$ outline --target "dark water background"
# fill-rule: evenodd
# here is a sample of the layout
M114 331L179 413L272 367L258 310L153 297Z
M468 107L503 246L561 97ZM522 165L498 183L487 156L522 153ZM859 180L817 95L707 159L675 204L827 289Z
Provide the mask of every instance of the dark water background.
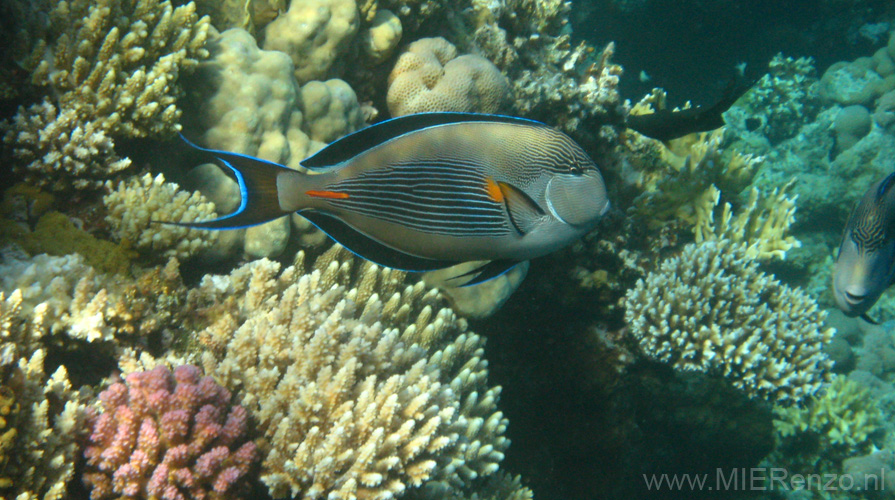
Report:
M625 75L620 84L622 95L634 101L656 86L667 90L670 104L677 105L689 99L696 104L704 104L716 98L734 73L736 64L747 63L747 72L761 77L773 55L780 52L789 57L813 56L820 74L832 63L869 55L886 40L886 34L876 43L859 33L862 26L892 20L895 3L890 0L847 1L841 0L579 0L573 2L572 25L574 36L584 38L599 47L611 41L616 41L615 61L623 66ZM652 78L642 83L638 77L642 69Z

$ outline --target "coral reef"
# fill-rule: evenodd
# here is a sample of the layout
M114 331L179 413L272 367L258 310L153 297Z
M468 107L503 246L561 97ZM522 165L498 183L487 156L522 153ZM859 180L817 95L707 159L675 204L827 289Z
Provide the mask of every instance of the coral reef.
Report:
M715 220L715 208L718 204L721 192L712 186L709 191L711 204L698 212L699 216L694 230L697 243L712 239L726 239L733 242L746 244L747 258L769 260L773 258L784 259L788 251L800 247L801 243L792 236L787 234L795 219L795 197L787 197L786 192L795 181L793 180L781 189L776 188L768 197L762 198L760 202L758 189L754 187L750 190L749 200L735 217L730 203L725 203L717 222Z
M455 46L443 38L423 38L410 44L398 59L389 76L387 101L389 110L393 117L414 113L442 111L495 113L501 110L507 100L509 89L507 80L493 63L478 55L458 55Z
M264 29L264 50L279 50L290 56L294 65L294 74L300 85L312 80L331 78L333 67L349 47L359 27L359 15L355 0L306 0L291 2L287 11L279 16Z
M10 410L0 415L3 425L0 440L0 495L6 498L55 500L66 498L67 484L73 477L79 440L85 427L86 409L83 396L72 391L65 367L60 367L48 378L44 370L46 351L37 348L36 339L41 333L42 325L32 321L23 311L23 300L21 292L17 290L8 295L0 290L0 392L5 407Z
M159 222L185 223L215 219L214 204L208 202L200 192L186 193L176 184L165 182L164 175L158 174L154 179L149 173L141 177L135 177L126 182L122 180L112 192L102 198L108 212L106 218L116 239L147 254L169 258L186 259L213 245L217 237L217 232L193 229L172 224L163 224ZM113 189L110 182L106 187Z
M244 478L257 458L256 444L247 439L248 415L242 406L232 405L230 392L215 383L211 377L202 377L199 368L184 364L172 372L163 366L147 372L130 373L124 383L117 381L99 395L103 412L90 421L91 434L84 454L87 460L87 469L83 476L84 483L90 488L92 500L111 498L163 498L173 500L197 498L238 498L241 489L246 486Z
M227 385L243 393L242 402L254 417L269 446L263 450L262 478L276 499L288 496L344 498L397 495L434 479L455 486L495 472L509 442L503 436L507 423L495 406L501 389L488 387L481 338L466 330L466 324L446 308L440 309L437 291L427 292L421 283L404 288L402 272L382 270L367 262L353 273L351 259L332 250L318 260L316 271L304 275L300 264L279 271L279 264L262 260L238 269L229 277L206 277L197 293L213 310L230 310L198 337L217 356L203 355L206 370Z
M830 469L838 472L838 465L846 458L870 452L873 446L871 436L879 430L883 416L870 392L861 385L842 376L835 376L822 393L811 398L801 407L775 407L774 425L780 440L779 450L794 459L805 462L806 471L816 472Z
M108 348L122 347L131 343L144 344L149 336L156 335L183 322L190 312L182 308L185 301L186 291L181 280L177 261L172 259L163 267L154 268L142 273L135 279L123 280L121 276L110 276L100 273L85 263L83 258L76 254L59 257L44 255L27 258L5 253L0 266L0 292L19 294L25 310L22 314L35 325L34 336L30 341L60 347L64 350L81 348L79 341L104 342ZM92 352L98 356L101 350L94 344Z
M680 255L663 261L659 270L651 273L628 292L626 302L626 320L632 333L648 356L682 370L696 370L719 374L730 379L734 385L750 394L783 404L798 403L815 392L821 385L831 364L821 347L831 339L834 330L822 326L826 315L808 295L785 285L758 270L756 262L748 257L745 245L718 240L687 245Z
M209 24L207 18L198 19L193 3L174 8L169 1L147 0L134 1L110 0L103 3L61 0L52 2L42 36L36 36L30 56L24 64L31 72L34 85L48 87L54 100L22 109L7 127L3 142L15 160L14 168L30 181L59 190L98 188L104 179L128 166L129 161L116 157L112 139L119 137L165 136L179 129L180 112L175 102L179 92L176 82L181 71L188 69L208 53L203 49Z
M744 111L741 115L735 110L733 114L727 113L728 121L740 125L734 125L746 129L744 122L747 117L759 122L751 129L754 134L763 136L772 146L795 136L803 125L813 121L821 109L819 86L813 59L809 58L794 59L778 54L769 62L769 72L741 98L739 110Z
M128 158L120 158L115 154L113 141L98 121L83 117L74 109L63 109L61 113L48 100L19 111L10 124L5 125L4 144L11 152L18 169L26 181L36 186L62 191L77 189L99 188L108 177L129 167L131 163Z

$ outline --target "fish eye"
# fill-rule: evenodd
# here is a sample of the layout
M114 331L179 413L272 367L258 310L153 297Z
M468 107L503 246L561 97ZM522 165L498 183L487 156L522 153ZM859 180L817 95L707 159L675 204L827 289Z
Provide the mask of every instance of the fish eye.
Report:
M582 166L577 163L575 163L569 166L569 172L573 175L579 176L583 174L584 170Z

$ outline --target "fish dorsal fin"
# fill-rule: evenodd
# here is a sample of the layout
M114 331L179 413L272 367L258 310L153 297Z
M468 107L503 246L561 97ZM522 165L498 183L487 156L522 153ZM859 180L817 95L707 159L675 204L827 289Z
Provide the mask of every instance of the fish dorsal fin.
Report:
M461 262L454 261L429 259L418 257L401 252L376 241L337 218L320 212L307 211L299 213L331 238L356 255L378 265L409 272L421 272L437 270L456 265Z
M301 162L302 166L311 169L324 168L344 162L372 148L402 135L434 126L467 122L495 122L548 127L543 123L531 120L509 116L488 114L440 112L438 113L421 113L402 116L375 124L348 135L334 142Z
M877 195L878 198L882 198L886 193L895 183L895 173L891 173L882 181L878 188Z
M524 235L531 231L533 228L545 214L544 210L528 195L521 190L510 184L503 182L497 182L509 215L510 221L520 235Z

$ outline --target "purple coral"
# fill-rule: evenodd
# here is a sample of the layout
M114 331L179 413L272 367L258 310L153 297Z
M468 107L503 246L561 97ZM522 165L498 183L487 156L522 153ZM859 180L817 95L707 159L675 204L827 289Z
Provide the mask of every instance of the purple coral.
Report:
M256 444L246 439L248 416L243 406L230 404L231 394L210 377L204 377L197 366L185 365L175 369L173 373L165 367L127 375L126 383L116 382L100 394L103 413L91 419L90 443L85 452L88 468L83 477L84 483L91 488L91 499L122 498L171 500L236 498L243 485L241 481L258 458Z

